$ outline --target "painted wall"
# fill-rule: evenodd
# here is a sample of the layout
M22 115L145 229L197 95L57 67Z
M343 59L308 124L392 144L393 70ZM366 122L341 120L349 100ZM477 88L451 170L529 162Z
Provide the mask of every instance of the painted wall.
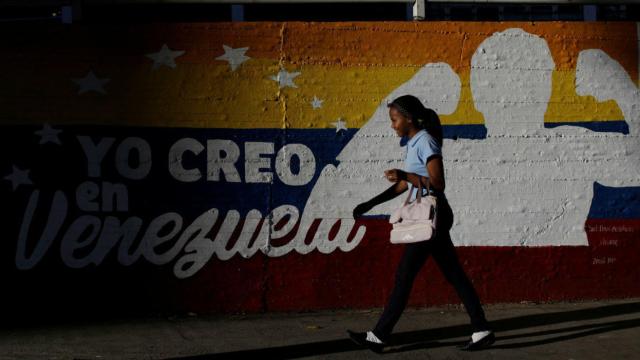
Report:
M2 273L7 291L2 301L5 309L69 313L164 311L227 312L382 307L388 294L402 248L388 243L388 215L401 199L378 206L357 222L351 216L352 208L390 186L381 172L402 165L404 145L390 128L386 103L403 94L414 94L439 114L443 125L447 193L456 216L451 236L483 302L537 301L640 296L640 141L638 23L534 23L405 22L293 23L242 23L13 27L2 33L0 97L2 196ZM416 282L411 303L416 306L459 302L432 263L428 263Z

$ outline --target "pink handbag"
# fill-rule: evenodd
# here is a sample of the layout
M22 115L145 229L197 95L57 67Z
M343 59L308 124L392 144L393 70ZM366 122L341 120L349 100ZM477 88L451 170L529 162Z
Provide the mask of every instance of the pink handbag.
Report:
M390 235L390 243L397 244L410 243L431 240L435 232L436 222L436 197L429 194L429 187L427 184L427 196L422 196L422 184L420 182L415 202L409 203L414 186L410 186L409 193L403 205L391 214L389 221L393 226Z

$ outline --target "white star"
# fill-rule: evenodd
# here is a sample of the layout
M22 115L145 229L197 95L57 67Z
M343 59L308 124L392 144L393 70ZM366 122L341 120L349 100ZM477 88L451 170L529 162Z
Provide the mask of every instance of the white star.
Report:
M39 144L45 144L51 142L58 144L61 144L59 137L58 139L58 135L62 130L52 128L50 125L45 123L42 129L34 132L35 136L36 135L42 136L41 137Z
M146 54L146 56L154 61L152 69L156 69L165 64L167 67L174 68L176 67L175 58L183 55L186 51L173 51L165 44L163 44L161 50L155 53Z
M9 175L5 176L4 179L12 182L13 191L15 191L18 186L23 184L28 185L34 184L29 178L28 174L30 170L22 170L13 165L13 172Z
M336 133L337 133L341 130L347 130L346 126L346 122L339 118L338 121L332 123L333 126L336 127Z
M315 95L314 98L312 102L311 102L313 109L317 109L322 107L323 100L318 99Z
M77 78L71 79L80 86L78 93L79 94L90 91L94 91L99 92L106 95L106 91L103 88L104 84L105 84L111 80L107 78L100 79L96 77L93 71L89 71L84 78Z
M245 52L249 49L249 47L239 48L234 49L226 45L223 45L224 50L225 54L215 58L218 60L228 61L232 71L235 71L237 67L241 65L244 62L252 58L245 56Z
M297 88L297 87L293 81L293 79L299 75L300 75L300 72L292 72L290 73L283 69L281 69L277 75L274 75L270 77L272 80L280 82L279 83L279 87L282 88L289 86L290 87Z

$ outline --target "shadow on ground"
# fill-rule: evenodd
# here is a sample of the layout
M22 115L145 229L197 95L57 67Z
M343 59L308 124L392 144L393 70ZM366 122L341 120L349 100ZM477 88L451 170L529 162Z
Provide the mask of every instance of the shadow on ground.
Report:
M506 349L519 348L542 345L569 340L616 330L632 328L640 326L640 318L634 319L567 326L559 328L535 331L512 335L500 336L500 332L505 332L558 324L569 322L592 321L613 316L640 313L640 302L611 305L579 310L529 315L497 320L490 323L497 334L497 339L492 348L497 349ZM257 357L270 358L289 359L330 354L358 350L362 349L347 339L345 331L345 339L249 350L174 358L172 360L238 359ZM384 353L394 353L447 346L461 345L461 342L445 340L469 336L469 325L459 325L431 329L398 333L393 335L391 340L392 346ZM529 339L542 336L548 336L544 339L534 340ZM500 343L509 340L508 344Z

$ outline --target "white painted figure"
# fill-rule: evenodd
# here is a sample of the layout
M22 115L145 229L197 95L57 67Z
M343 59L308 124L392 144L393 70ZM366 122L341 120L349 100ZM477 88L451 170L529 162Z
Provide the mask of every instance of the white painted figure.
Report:
M456 245L507 246L588 245L584 225L592 201L594 181L613 186L640 186L638 135L638 89L621 66L599 49L582 51L578 63L576 85L579 95L593 95L600 101L612 99L618 103L630 128L630 134L595 132L575 126L544 128L544 117L551 93L551 76L555 66L545 40L520 29L509 29L494 34L481 43L472 58L471 85L476 108L483 113L488 134L486 139L473 140L467 139L445 140L443 148L447 177L447 195L457 218L450 233ZM367 199L368 194L383 191L388 184L381 175L385 169L400 167L402 151L389 125L386 102L402 94L413 94L440 114L449 114L456 110L460 92L460 79L447 64L426 64L414 77L388 95L373 115L338 156L339 165L325 167L305 207L302 218L321 218L330 225L340 219L349 220L354 206ZM398 204L388 203L370 211L367 215L386 215Z

